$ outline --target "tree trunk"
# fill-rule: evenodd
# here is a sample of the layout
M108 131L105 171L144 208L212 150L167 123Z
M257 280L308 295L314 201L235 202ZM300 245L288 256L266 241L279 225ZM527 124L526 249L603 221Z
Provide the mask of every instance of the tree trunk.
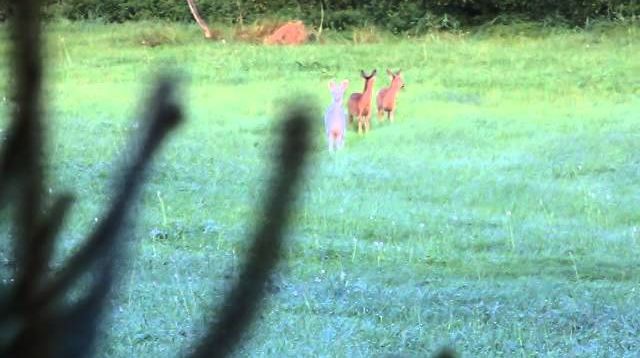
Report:
M204 33L205 38L210 39L214 38L214 34L210 29L206 23L199 14L197 7L195 3L195 0L187 0L188 5L193 16L197 23L200 27Z

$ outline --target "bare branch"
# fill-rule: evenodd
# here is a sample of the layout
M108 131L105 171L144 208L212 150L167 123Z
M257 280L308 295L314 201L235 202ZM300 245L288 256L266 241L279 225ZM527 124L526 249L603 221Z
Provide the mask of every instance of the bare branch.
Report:
M196 5L195 0L187 0L188 5L191 13L194 18L199 26L202 30L206 39L212 39L215 37L214 34L200 15L198 9Z

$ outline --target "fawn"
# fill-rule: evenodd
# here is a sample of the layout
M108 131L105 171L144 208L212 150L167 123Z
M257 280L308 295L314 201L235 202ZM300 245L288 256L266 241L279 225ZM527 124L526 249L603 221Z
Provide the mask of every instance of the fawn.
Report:
M329 144L329 150L336 150L342 148L344 144L344 140L346 125L346 117L342 106L344 93L349 84L348 80L344 80L340 85L336 85L332 79L328 86L332 96L333 101L326 111L324 120L326 133Z
M387 112L387 118L393 123L396 106L396 96L399 90L404 87L404 83L401 74L401 70L399 70L395 73L388 69L387 70L387 74L389 74L392 78L390 87L381 89L378 93L377 97L377 101L378 121L383 120L383 112Z
M365 85L363 93L353 93L350 97L348 104L349 114L349 123L353 123L353 118L356 117L358 121L358 133L362 134L363 125L366 133L370 128L371 106L371 100L373 91L373 87L377 70L375 68L370 75L366 75L365 71L361 69L361 75L365 80Z

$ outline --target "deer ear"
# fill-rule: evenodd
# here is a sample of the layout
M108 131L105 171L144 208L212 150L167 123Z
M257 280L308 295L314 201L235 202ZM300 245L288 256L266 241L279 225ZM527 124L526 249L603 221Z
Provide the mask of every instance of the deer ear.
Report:
M331 90L333 90L335 87L335 82L332 80L330 80L328 84L328 88Z
M393 72L389 69L387 67L387 71L386 69L387 74L393 77L394 76Z
M372 77L376 75L377 71L377 69L374 69L371 74L370 77Z
M349 81L347 80L343 80L342 83L342 89L344 90L348 87Z
M365 70L361 70L361 75L364 79L365 78L367 77L365 72L363 71Z
M402 70L400 69L396 72L396 76L399 76L400 75Z

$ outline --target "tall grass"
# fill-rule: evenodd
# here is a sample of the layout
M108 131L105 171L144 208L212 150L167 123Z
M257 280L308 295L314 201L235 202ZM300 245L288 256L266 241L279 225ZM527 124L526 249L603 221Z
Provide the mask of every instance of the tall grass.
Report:
M65 244L57 249L60 258L74 248L109 191L107 175L136 121L131 115L150 78L160 69L177 70L186 80L183 93L189 120L158 159L141 203L128 282L113 301L112 317L101 349L107 357L168 357L201 335L211 298L219 299L234 275L246 243L239 241L255 217L271 150L275 114L290 96L304 93L326 106L331 100L325 83L332 78L351 80L348 93L362 90L359 69L402 69L407 87L400 93L395 124L376 124L367 137L348 132L345 150L331 156L326 150L319 113L314 158L287 250L287 260L273 281L268 307L242 353L249 356L368 356L378 353L425 354L447 343L469 357L520 356L634 356L640 349L639 286L640 197L638 189L640 174L640 66L638 60L640 33L636 26L597 27L591 31L545 30L496 27L473 33L433 33L422 37L396 38L378 33L372 41L356 41L365 35L324 32L325 43L292 48L270 47L230 42L204 42L196 26L165 24L128 24L61 23L49 25L47 100L49 107L51 193L80 187L78 203L67 226ZM3 82L0 111L3 123L12 100ZM376 90L388 84L389 78L378 76ZM3 31L0 56L8 51ZM0 69L3 79L8 67L4 62Z

